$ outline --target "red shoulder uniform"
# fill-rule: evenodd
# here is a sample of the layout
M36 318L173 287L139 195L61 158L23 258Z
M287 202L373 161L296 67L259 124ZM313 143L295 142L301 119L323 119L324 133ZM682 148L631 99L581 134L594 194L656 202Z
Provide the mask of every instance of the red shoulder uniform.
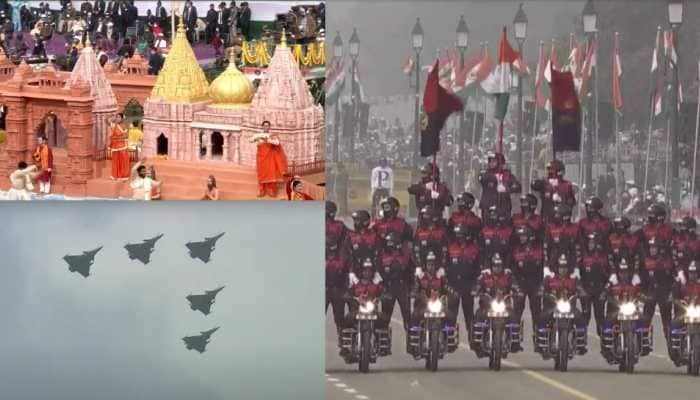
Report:
M340 221L336 220L332 220L326 219L325 226L325 231L327 236L331 236L336 238L341 244L343 241L348 231L348 230L344 223Z
M409 224L405 220L404 218L398 217L394 217L392 218L379 218L374 220L371 228L382 238L386 237L387 234L394 233L400 238L402 242L410 241L412 238L412 230Z
M528 281L537 283L541 282L543 277L544 257L544 251L541 245L525 246L518 244L513 248L512 257L512 261L516 275Z
M325 276L326 274L326 287L345 287L345 281L348 271L348 259L339 251L332 257L326 259Z
M550 276L544 279L544 292L553 294L557 297L569 297L576 294L577 286L577 280L568 276L564 277Z
M478 277L480 269L480 251L477 243L475 242L461 244L461 242L453 241L448 244L447 251L446 270L448 282L456 282L475 281Z
M512 220L513 227L516 229L523 226L527 226L536 236L540 241L543 236L544 226L543 220L540 215L534 214L526 217L523 213L520 213L513 215Z
M473 211L468 210L464 212L458 211L454 211L451 215L448 222L448 228L452 229L454 227L460 225L464 225L471 233L478 234L482 227L482 221Z
M591 234L598 234L605 238L609 236L612 226L610 222L607 218L601 217L589 218L587 217L582 219L578 223L579 227L581 236L585 238L586 237Z
M373 299L379 297L383 290L383 285L380 283L376 284L371 281L364 282L360 281L351 287L350 291L354 297Z

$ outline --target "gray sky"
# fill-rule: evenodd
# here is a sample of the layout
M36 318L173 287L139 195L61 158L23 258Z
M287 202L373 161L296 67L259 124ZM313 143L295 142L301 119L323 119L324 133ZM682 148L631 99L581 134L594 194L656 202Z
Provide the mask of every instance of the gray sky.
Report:
M415 55L411 45L411 32L417 17L421 17L421 23L424 33L424 45L421 57L421 65L432 65L435 61L437 48L453 47L456 35L455 31L460 15L464 14L470 33L466 58L479 46L480 41L488 41L492 60L497 61L497 52L500 32L505 24L508 28L511 45L516 46L512 31L512 23L519 3L525 3L524 8L529 21L527 38L524 51L528 64L536 62L540 39L550 44L553 35L570 30L574 19L580 16L585 0L518 0L392 1L388 0L370 1L333 0L329 5L327 16L328 38L332 41L336 31L340 31L348 52L347 44L352 33L353 27L357 28L361 44L359 58L361 79L368 95L388 95L413 93L415 89L409 89L408 79L400 70L407 57Z
M0 208L4 221L0 244L3 261L0 271L0 355L0 386L3 399L87 399L268 399L273 398L322 399L323 342L322 295L323 229L321 203L219 202L214 206L201 202L175 202L152 204L85 202L39 202L31 204L2 204ZM209 264L189 258L184 244L222 231L228 232L219 241ZM77 254L104 244L87 279L70 271L62 258L65 254ZM147 266L128 259L124 244L153 236L164 232ZM217 297L209 317L190 310L185 296L221 286L227 286ZM186 350L181 338L218 326L204 354Z

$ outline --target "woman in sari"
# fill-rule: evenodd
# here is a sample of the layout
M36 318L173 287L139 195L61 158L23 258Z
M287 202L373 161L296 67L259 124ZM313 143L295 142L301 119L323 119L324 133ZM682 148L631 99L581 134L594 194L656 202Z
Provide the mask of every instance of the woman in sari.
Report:
M112 132L108 149L110 151L112 160L112 171L111 178L114 180L128 180L130 175L128 146L127 145L127 130L124 126L123 121L123 114L119 113L116 120L111 123Z
M275 198L278 194L278 184L284 182L284 177L288 168L287 158L281 145L278 135L269 132L270 128L270 121L264 121L262 125L263 129L263 133L254 136L253 140L257 142L257 147L256 162L259 187L259 192L258 197L263 197L267 196Z

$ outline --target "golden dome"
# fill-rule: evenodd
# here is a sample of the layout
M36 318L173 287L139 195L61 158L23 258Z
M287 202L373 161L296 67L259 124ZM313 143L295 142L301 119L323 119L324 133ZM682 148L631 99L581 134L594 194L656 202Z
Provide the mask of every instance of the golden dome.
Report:
M211 84L209 89L211 98L217 106L225 106L246 105L251 102L254 94L254 88L251 81L236 67L235 61L235 57L231 51L232 55L228 68L215 79Z
M161 70L158 75L156 83L151 93L151 98L162 98L169 102L188 103L201 101L209 99L208 83L203 71L199 65L193 50L186 38L185 29L181 17L175 38Z

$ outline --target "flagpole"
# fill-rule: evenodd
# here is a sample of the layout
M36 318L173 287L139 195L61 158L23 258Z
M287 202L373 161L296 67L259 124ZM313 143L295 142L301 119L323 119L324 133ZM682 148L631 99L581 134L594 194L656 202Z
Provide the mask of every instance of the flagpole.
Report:
M621 216L621 201L620 180L621 174L620 155L619 120L619 113L615 106L615 101L613 98L613 110L615 117L615 133L614 131L615 139L615 147L616 169L616 207L618 216ZM615 53L613 56L613 64L615 64L619 55L619 32L615 32ZM619 79L619 77L613 77L613 79Z
M528 179L528 183L529 193L532 192L530 183L533 181L533 171L535 163L534 161L536 157L535 156L536 146L535 146L537 130L537 116L538 112L537 107L537 100L535 96L534 108L535 112L534 113L534 118L532 132L532 146L531 144L532 152Z
M670 139L671 121L670 116L667 120L666 132L666 136L665 167L664 191L666 197L668 200L668 190L669 172L670 168L669 165L670 159L669 155L670 151Z
M475 148L476 144L476 131L478 114L478 107L475 100L474 102L474 109L472 112L473 123L472 129L471 148L472 152L471 153L469 168L469 175L468 179L472 179L473 169L473 161L474 157L477 153Z
M651 98L651 103L649 120L648 129L648 134L646 151L645 170L643 189L643 193L646 193L647 188L648 184L648 174L650 158L651 136L652 138L653 121L655 109L655 104L654 95Z
M584 189L583 191L585 174L584 171L584 154L583 152L585 135L583 134L585 130L585 110L583 116L582 114L581 123L580 148L579 149L580 160L579 171L579 207L579 218L580 218L584 203L583 199L584 195Z
M597 31L593 33L594 37L593 38L595 45L595 54L594 81L594 102L595 106L594 117L594 127L593 125L595 141L594 145L595 157L592 159L599 159L599 165L601 160L598 158L602 156L600 155L599 128L599 107L598 84L598 66L597 57L598 45L597 41L598 37L598 33ZM600 179L598 179L597 182L596 192L599 192Z
M698 136L700 128L700 84L698 90L698 104L696 116L696 125L694 145L694 153L692 174L691 187L690 197L691 201L691 212L690 216L694 218L694 210L696 205L695 190L696 171L697 163L698 141ZM700 61L698 64L698 80L700 83Z

